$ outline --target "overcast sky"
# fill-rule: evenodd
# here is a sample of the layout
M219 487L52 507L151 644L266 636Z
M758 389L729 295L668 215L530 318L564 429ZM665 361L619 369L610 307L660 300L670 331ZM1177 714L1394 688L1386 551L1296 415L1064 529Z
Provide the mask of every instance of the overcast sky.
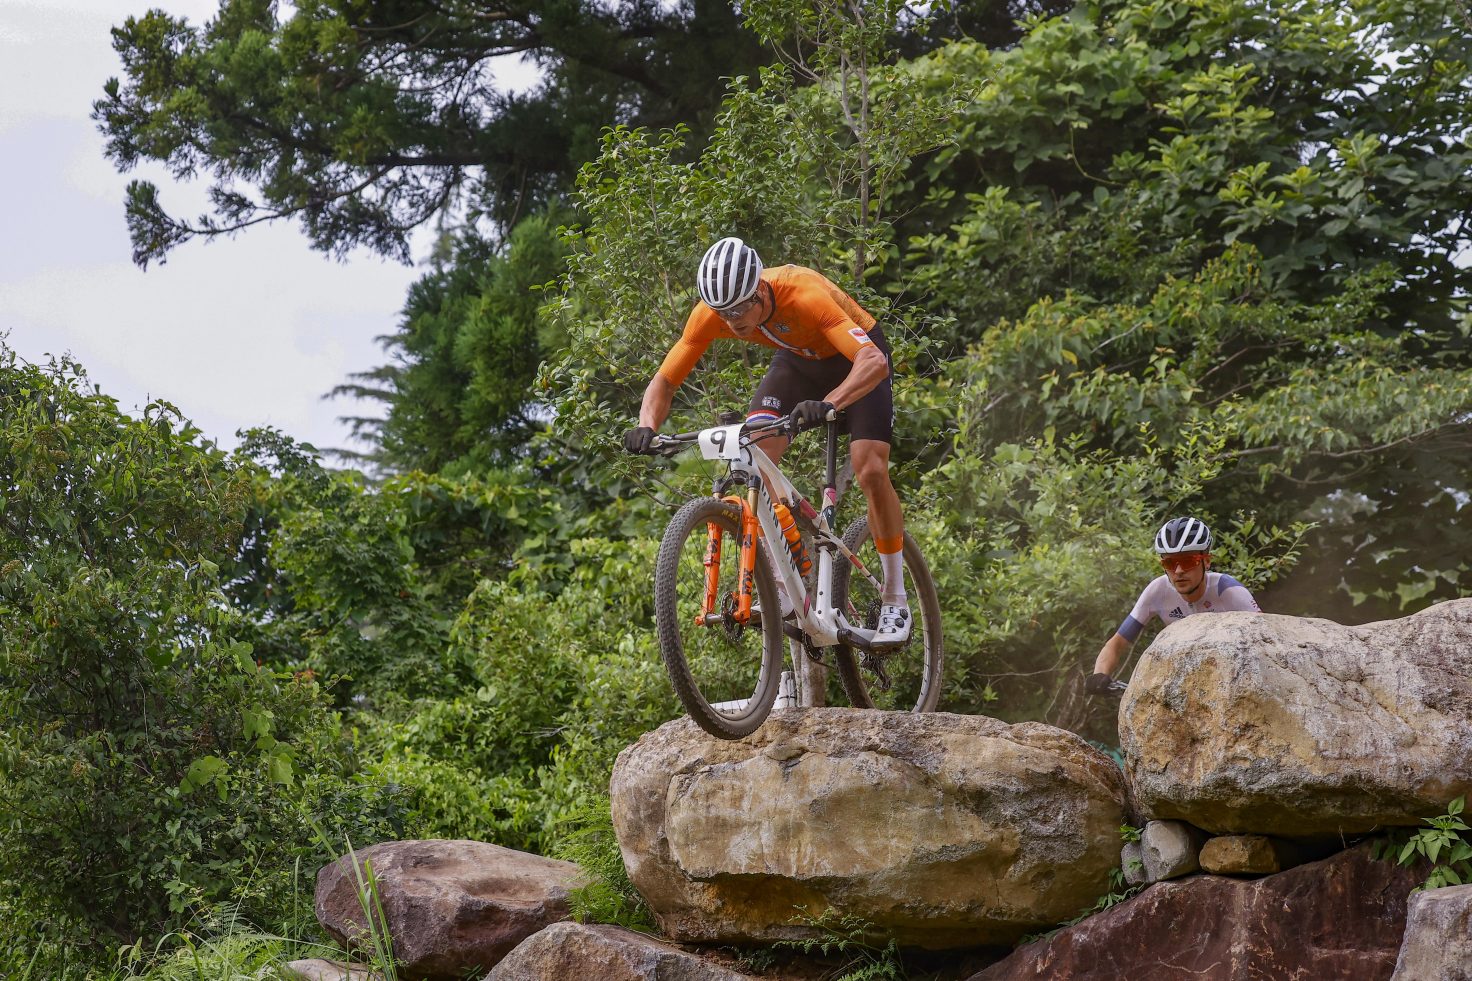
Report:
M192 216L203 210L203 185L180 188L159 169L119 175L103 155L103 140L88 115L107 78L121 74L108 28L155 5L200 24L218 9L215 0L0 0L0 332L24 359L41 363L49 353L69 352L84 365L95 383L130 409L158 396L172 402L221 445L234 447L236 429L268 424L320 447L348 446L347 429L335 417L377 408L320 397L351 374L384 363L374 337L392 331L415 270L357 250L343 263L312 250L294 224L255 226L235 238L191 242L173 250L166 264L143 271L132 264L123 207L125 185L134 175L156 180L166 208Z

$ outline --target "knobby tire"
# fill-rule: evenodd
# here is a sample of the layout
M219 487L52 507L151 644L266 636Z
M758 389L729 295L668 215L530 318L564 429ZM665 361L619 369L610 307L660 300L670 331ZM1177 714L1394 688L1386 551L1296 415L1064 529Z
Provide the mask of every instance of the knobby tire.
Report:
M740 540L740 507L711 497L688 500L677 512L664 533L655 568L655 611L659 649L677 696L692 719L705 731L722 739L737 739L753 733L767 717L778 694L784 649L778 594L764 550L758 548L754 573L755 596L763 611L772 611L773 615L764 615L760 625L747 628L761 633L761 655L752 661L753 687L744 710L723 711L712 707L687 659L685 636L686 631L725 629L719 626L700 627L691 622L690 615L700 604L691 605L693 582L680 580L680 565L694 535L702 548L708 537L707 524L712 521L722 529L722 570L729 561L734 571ZM736 585L736 576L721 581L722 596ZM687 604L681 608L682 587Z
M904 536L903 563L910 580L907 587L912 614L918 607L923 620L915 620L908 643L884 656L892 675L905 671L918 680L913 706L902 709L913 712L930 712L937 708L941 694L943 661L943 641L939 599L933 580L920 548L908 531ZM871 688L871 674L859 663L863 653L848 645L840 644L835 651L840 680L852 706L859 708L875 708L876 704ZM838 556L835 563L834 600L839 609L847 611L852 567L845 557ZM857 555L870 540L868 517L864 516L849 526L843 536L844 544ZM877 554L871 550L868 556L861 556L872 573L882 576L877 568Z

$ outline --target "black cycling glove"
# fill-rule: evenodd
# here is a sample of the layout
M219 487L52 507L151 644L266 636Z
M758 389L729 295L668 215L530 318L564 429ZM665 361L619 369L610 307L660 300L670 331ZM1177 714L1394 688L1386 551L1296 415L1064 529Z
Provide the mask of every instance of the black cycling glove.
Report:
M1109 692L1114 683L1113 679L1110 674L1095 672L1085 681L1085 691L1090 694L1103 694Z
M799 430L811 428L826 422L828 413L834 411L835 407L831 402L816 400L806 400L798 403L791 412L791 418Z
M639 426L627 432L624 438L624 448L627 453L635 455L647 455L653 453L653 444L656 434L654 429L644 426Z

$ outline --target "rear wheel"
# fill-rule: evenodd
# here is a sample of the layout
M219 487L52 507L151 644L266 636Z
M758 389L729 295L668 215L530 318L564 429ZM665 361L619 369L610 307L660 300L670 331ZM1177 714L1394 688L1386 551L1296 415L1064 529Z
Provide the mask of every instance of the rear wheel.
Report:
M734 618L739 583L740 507L710 496L687 501L671 520L662 540L655 571L656 624L661 653L677 695L692 719L704 730L720 738L736 739L754 732L768 716L778 692L784 648L778 595L764 549L757 549L754 577L755 592L751 622L742 626ZM715 610L707 615L705 601L709 584L707 558L714 551ZM718 550L711 550L711 527L718 533ZM757 608L771 613L759 618Z
M936 589L918 544L908 533L904 534L903 563L906 590L913 620L910 638L905 644L871 655L845 644L837 647L836 659L841 681L851 704L855 707L917 712L934 711L939 703L942 680L943 646L940 608ZM841 557L835 563L834 590L835 604L854 626L873 630L877 626L881 596L878 587ZM874 576L882 581L881 568L866 516L848 527L842 541Z

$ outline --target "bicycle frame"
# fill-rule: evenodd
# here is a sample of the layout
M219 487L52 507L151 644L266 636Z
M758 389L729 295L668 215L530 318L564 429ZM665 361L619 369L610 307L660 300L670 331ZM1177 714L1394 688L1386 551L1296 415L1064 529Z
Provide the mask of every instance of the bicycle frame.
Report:
M797 625L813 647L828 646L842 642L870 651L873 631L854 626L833 603L834 564L840 555L878 587L880 582L842 542L834 529L837 499L836 478L837 426L830 420L825 458L824 508L815 510L774 462L755 444L761 433L776 428L770 425L748 431L742 422L705 430L694 434L704 457L726 461L730 469L718 487L737 483L746 485L746 495L723 495L722 499L739 507L742 515L739 558L740 577L733 619L741 625L751 621L757 543L764 539L784 546L768 548L796 611ZM773 500L781 501L794 513L814 525L814 546L818 551L816 585L811 591L789 554L773 508ZM705 560L707 571L703 611L696 620L710 626L724 619L723 611L716 610L721 543L720 529L712 525Z

